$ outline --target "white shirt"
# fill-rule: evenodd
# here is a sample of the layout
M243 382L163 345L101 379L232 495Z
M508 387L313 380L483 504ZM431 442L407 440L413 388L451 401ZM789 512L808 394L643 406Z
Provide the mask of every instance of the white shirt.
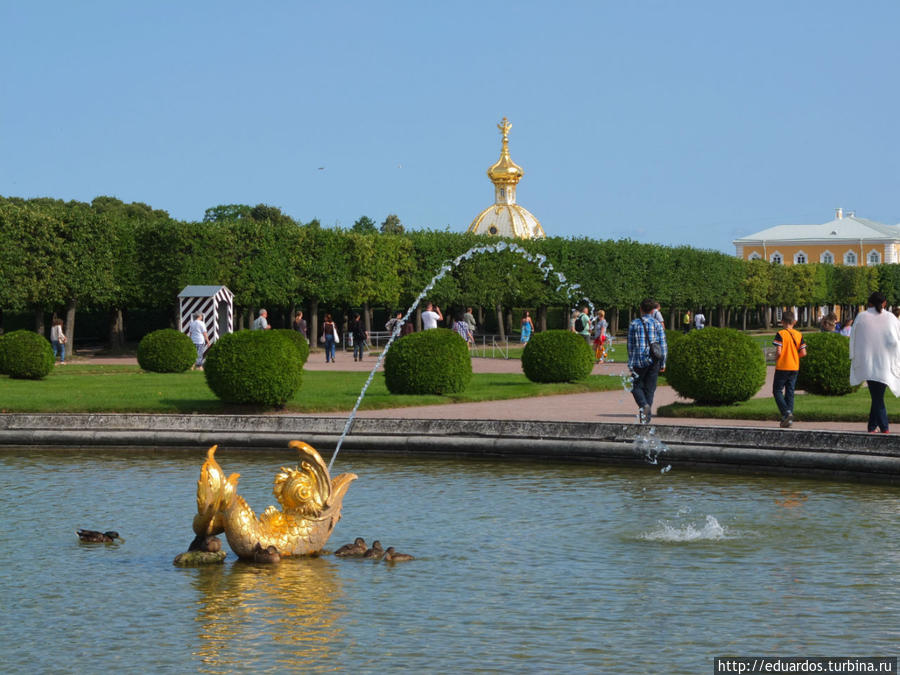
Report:
M900 396L900 322L891 312L884 310L879 313L872 307L856 316L850 336L850 356L851 360L850 385L857 385L868 379L886 384L895 396Z
M252 330L266 329L268 327L268 323L266 317L260 316L253 322Z
M202 320L194 319L189 323L189 335L191 340L195 345L200 344L205 344L206 340L206 334L207 330L205 324Z
M702 313L697 313L695 316L695 327L698 329L704 328L706 319Z
M437 328L438 322L440 319L440 315L433 311L426 310L422 314L423 330L432 329Z

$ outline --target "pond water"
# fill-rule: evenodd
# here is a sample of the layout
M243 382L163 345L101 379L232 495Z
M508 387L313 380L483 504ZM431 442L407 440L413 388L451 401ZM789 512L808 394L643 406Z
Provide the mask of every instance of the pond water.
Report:
M896 488L850 483L699 473L685 470L534 463L378 458L342 453L335 469L359 474L344 500L344 516L329 544L332 549L360 535L417 556L417 560L394 565L333 557L289 559L274 567L241 563L231 553L222 567L176 569L171 561L190 542L196 483L205 452L35 450L0 453L0 472L3 563L0 568L3 637L0 656L7 672L321 672L328 671L693 673L711 672L714 655L888 655L900 645L900 496ZM279 453L220 450L216 456L226 473L241 472L239 491L258 513L274 501L270 487L277 468L297 462L288 449ZM78 528L118 530L126 541L116 545L81 545L73 532Z

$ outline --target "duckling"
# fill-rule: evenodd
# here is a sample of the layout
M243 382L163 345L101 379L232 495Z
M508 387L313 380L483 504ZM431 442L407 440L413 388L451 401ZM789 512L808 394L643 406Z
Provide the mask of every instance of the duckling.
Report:
M76 532L81 542L104 543L112 543L117 539L124 541L116 531L110 531L102 532L90 530L79 529Z
M395 551L394 547L391 546L385 551L383 559L387 562L397 562L415 560L414 556L407 554L396 552Z
M253 561L259 563L280 563L281 557L277 549L273 544L263 549L257 541L253 554Z
M335 551L335 555L341 557L355 557L364 555L367 549L367 547L364 539L358 536L353 543L344 545L339 548Z
M218 537L212 535L203 537L198 535L191 543L187 551L218 552L221 550L221 542Z
M367 559L371 559L380 560L384 554L384 551L381 544L379 540L375 540L372 544L372 548L365 551L363 557Z

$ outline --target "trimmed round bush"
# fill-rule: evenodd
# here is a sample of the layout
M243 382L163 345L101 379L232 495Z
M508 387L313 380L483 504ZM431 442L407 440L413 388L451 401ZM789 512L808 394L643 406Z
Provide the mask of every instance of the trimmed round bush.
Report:
M686 334L678 330L666 330L666 336L667 346L670 351L675 344L686 337Z
M815 394L830 396L841 396L857 390L859 386L851 386L849 381L850 371L849 338L833 332L821 332L804 335L804 340L807 345L807 356L801 358L797 384L797 388Z
M593 349L588 346L583 336L564 330L550 330L534 334L524 348L521 359L523 372L531 382L568 382L584 379L591 373L594 362Z
M5 352L3 347L3 343L4 339L10 335L10 333L4 333L0 335L0 375L8 375L8 373L5 364Z
M673 342L668 351L665 375L668 382L682 397L689 398L700 404L724 405L747 400L757 393L765 383L766 369L764 354L751 337L737 330L726 328L709 327L702 330L692 331L687 335Z
M164 373L184 372L194 364L197 358L197 351L190 338L185 334L175 329L168 328L155 331L144 336L138 345L137 356L138 364L145 371Z
M298 351L292 342L273 330L246 330L222 336L209 350L204 366L205 378L210 389L222 400L228 403L253 404L282 407L299 389L302 381L302 363L298 356Z
M472 376L471 360L466 342L457 332L444 328L438 328L410 334L395 341L385 356L384 365L385 379L388 390L393 394L446 394L464 391Z
M306 338L298 331L291 329L273 329L272 332L282 336L291 342L299 351L301 366L305 364L309 355L309 344Z
M53 369L55 359L50 341L33 331L19 330L4 335L0 341L0 366L5 374L17 379L41 379L47 376Z

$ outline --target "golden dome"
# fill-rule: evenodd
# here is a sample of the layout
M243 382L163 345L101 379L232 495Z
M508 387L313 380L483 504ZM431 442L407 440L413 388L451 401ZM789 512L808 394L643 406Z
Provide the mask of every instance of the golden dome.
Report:
M468 232L511 238L527 239L544 238L545 234L541 225L537 218L526 209L516 204L494 204L485 209L476 217L468 228Z
M487 173L495 187L495 203L482 211L472 222L467 231L476 234L525 239L543 238L545 234L541 225L535 216L524 208L516 204L516 185L524 174L523 170L510 159L508 148L508 133L512 126L505 116L501 123L497 125L502 134L502 149L500 159L488 169Z
M508 134L512 124L504 117L501 123L497 125L502 134L502 147L500 159L488 169L487 174L494 184L515 185L521 179L524 174L523 170L511 160L508 148Z

